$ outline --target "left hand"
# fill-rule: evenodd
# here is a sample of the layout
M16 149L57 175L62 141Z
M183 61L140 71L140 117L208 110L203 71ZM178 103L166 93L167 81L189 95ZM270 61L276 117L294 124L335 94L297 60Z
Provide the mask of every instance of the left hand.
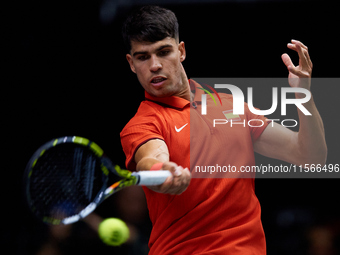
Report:
M311 78L313 65L310 58L308 51L308 47L299 41L295 40L291 40L291 43L288 43L287 47L297 52L299 56L299 66L294 66L289 55L285 53L281 57L289 72L288 80L291 87L297 87L304 88L310 90L311 84Z

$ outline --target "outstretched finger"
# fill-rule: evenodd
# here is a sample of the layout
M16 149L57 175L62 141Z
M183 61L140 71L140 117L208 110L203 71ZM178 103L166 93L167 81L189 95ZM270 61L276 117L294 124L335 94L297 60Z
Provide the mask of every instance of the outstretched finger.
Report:
M296 45L296 50L299 56L299 65L301 65L301 68L304 69L304 70L309 68L310 66L308 54L308 51L302 46L300 42L298 42L294 45Z
M292 39L291 41L293 45L298 44L303 48L307 50L308 50L308 47L305 45L300 41Z
M292 38L291 43L289 43L288 42L287 47L290 49L295 51L299 53L299 51L301 48L304 53L307 52L308 54L308 47L301 42L296 40L293 40Z
M308 47L301 42L297 40L293 40L292 38L291 42L292 42L288 47L298 52L299 54L299 47L301 48L305 58L306 58L307 63L310 68L312 68L312 61L311 61L308 49Z

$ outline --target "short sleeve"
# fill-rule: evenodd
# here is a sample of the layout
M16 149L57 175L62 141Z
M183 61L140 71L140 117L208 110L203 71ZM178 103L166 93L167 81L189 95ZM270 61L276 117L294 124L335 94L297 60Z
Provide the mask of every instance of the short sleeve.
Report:
M127 169L132 171L136 169L136 164L134 160L134 156L139 147L148 141L154 139L159 139L164 140L163 129L164 123L161 118L155 114L144 115L138 115L134 116L124 128L120 134L121 142L124 152L126 156L126 162L125 162Z
M265 117L262 115L257 115L253 113L249 110L248 105L249 104L245 103L245 109L247 117L248 124L250 131L253 143L258 139L264 130L265 130L269 123L269 120Z

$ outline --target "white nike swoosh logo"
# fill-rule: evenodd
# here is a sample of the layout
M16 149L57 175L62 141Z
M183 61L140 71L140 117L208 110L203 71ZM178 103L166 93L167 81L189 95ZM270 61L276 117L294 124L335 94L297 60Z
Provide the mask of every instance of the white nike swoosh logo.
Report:
M175 125L175 128L176 132L180 132L184 127L188 125L188 123L186 123L186 124L179 128L178 129Z

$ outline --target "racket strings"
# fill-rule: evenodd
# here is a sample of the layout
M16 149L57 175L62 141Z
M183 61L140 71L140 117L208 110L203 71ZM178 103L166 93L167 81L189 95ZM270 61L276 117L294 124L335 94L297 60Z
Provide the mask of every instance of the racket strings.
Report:
M55 219L62 219L77 214L96 198L95 197L104 185L104 180L101 168L101 161L94 155L92 151L83 146L72 144L65 144L49 149L39 158L34 167L30 179L30 185L29 190L31 199L32 207L36 214L45 217L49 217Z

